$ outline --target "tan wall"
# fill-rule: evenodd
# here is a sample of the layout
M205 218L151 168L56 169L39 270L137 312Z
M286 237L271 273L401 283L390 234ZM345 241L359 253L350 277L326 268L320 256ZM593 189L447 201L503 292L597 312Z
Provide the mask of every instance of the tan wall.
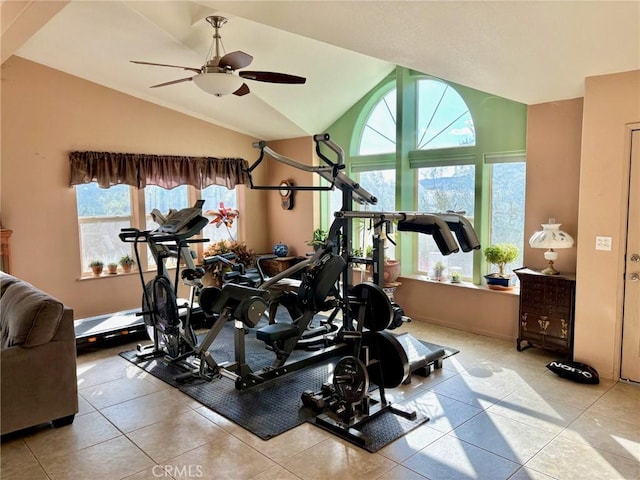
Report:
M583 99L580 98L528 106L527 122L527 157L525 215L525 235L524 264L530 268L541 269L545 267L544 251L530 248L527 241L533 233L541 229L541 224L547 223L550 217L561 224L561 228L574 237L577 243L578 221L578 211ZM574 273L576 269L577 248L572 248L558 251L559 257L555 264L556 269L565 273Z
M586 78L585 88L580 185L580 199L577 259L577 296L576 303L575 358L593 365L604 378L619 378L623 282L626 227L625 223L627 198L623 197L624 185L628 177L629 159L625 154L627 147L626 124L640 121L640 71ZM595 236L611 236L613 243L611 251L595 251Z
M79 242L75 190L69 187L68 152L74 150L89 150L200 156L241 157L251 161L256 158L256 151L252 147L253 138L231 131L13 56L2 65L2 132L1 199L2 227L14 230L11 238L12 272L62 300L74 309L76 318L139 307L142 289L136 275L80 280ZM259 252L269 248L264 193L241 188L241 238Z
M318 193L309 191L294 191L294 207L290 210L285 210L281 208L280 194L276 191L268 191L267 199L268 209L269 240L271 247L280 241L288 245L290 255L304 255L313 249L305 244L311 239L314 228L314 203ZM269 146L276 152L289 158L306 165L313 165L315 156L314 151L314 144L311 137L300 137L302 138L269 142ZM267 165L270 185L277 185L284 180L291 181L298 186L312 185L315 175L269 159Z
M519 296L515 293L495 291L482 287L452 285L445 282L430 282L401 277L402 285L393 297L413 321L425 321L457 329L503 339L514 341L514 351L517 334L518 305Z

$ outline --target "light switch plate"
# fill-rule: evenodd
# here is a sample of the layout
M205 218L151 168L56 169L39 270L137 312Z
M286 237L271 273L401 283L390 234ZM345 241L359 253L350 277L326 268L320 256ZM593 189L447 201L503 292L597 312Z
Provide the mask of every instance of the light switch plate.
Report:
M607 251L611 251L612 247L612 237L598 236L596 236L595 248L596 250Z

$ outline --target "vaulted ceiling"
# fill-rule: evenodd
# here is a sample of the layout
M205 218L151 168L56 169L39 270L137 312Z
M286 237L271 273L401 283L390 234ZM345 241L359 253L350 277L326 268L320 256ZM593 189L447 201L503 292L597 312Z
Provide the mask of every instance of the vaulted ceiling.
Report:
M2 5L2 62L13 54L166 107L263 139L281 139L321 133L398 65L527 104L532 104L583 96L584 77L640 69L640 2L510 1L303 1L157 2L89 1L52 2L6 1ZM130 59L200 68L204 64L214 31L204 17L221 14L229 19L220 31L226 52L241 50L255 57L246 69L281 72L307 77L305 85L284 85L247 80L251 95L217 97L203 92L191 81L154 89L149 86L193 75L180 69L132 64Z

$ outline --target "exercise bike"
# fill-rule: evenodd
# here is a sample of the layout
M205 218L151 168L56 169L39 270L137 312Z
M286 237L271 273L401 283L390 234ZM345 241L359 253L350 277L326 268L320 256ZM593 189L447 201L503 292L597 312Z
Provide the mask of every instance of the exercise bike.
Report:
M136 260L140 265L140 244L145 242L156 264L157 272L153 279L147 282L139 269L140 280L143 288L142 309L137 315L142 316L149 336L154 342L150 345L138 345L138 356L143 358L164 355L173 362L189 355L198 341L192 325L192 316L198 307L195 300L203 286L201 281L204 271L196 267L194 260L195 256L190 247L191 244L207 242L207 239L193 238L208 224L208 220L201 215L203 201L198 201L195 206L171 213L166 218L162 217L160 226L154 230L141 230L134 228L123 228L118 237L124 242L133 243ZM179 302L177 296L180 280L191 288L190 301ZM166 264L169 259L176 259L175 277L171 278ZM215 259L221 261L227 259Z

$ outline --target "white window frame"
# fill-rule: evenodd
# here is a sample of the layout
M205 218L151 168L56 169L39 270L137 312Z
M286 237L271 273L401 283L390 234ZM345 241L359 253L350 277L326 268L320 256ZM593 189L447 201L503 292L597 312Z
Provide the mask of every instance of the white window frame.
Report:
M147 220L144 190L129 186L130 215L122 216L78 217L79 253L81 261L81 278L91 277L91 270L82 257L84 250L81 225L89 224L104 223L112 221L128 220L130 226L144 231L147 227ZM137 266L143 271L148 271L151 269L155 269L155 265L149 263L146 244L142 242L138 244L140 265ZM188 194L188 201L191 206L195 201L201 197L201 191L193 187L189 186L187 190ZM206 245L199 243L194 247L200 255ZM231 207L236 207L238 200L238 190L236 190L236 205L228 205ZM213 206L209 206L204 210L217 209L218 205ZM130 255L134 256L133 247L131 244L131 250ZM202 238L202 233L195 237ZM243 221L239 216L237 222ZM101 259L106 262L110 259Z

